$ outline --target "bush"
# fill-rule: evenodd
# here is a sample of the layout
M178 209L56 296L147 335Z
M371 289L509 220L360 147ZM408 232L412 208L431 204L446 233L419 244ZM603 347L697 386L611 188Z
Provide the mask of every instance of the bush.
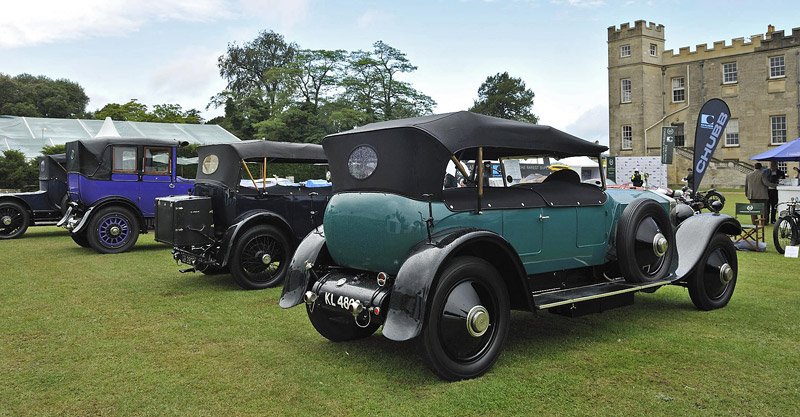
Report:
M36 188L38 181L38 164L36 160L27 162L23 153L17 150L6 150L0 158L0 188L15 189Z

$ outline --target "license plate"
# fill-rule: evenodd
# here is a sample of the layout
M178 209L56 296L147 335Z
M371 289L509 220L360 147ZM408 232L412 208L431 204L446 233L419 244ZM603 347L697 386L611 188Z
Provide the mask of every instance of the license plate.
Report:
M344 296L337 296L334 294L326 292L322 292L324 303L329 306L346 310L349 310L350 306L354 303L358 301L357 299Z

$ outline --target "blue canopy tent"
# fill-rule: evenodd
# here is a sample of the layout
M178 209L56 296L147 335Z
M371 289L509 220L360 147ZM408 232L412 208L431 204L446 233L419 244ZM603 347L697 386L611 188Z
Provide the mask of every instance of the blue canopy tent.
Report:
M757 155L751 157L752 160L765 161L765 160L772 161L800 161L800 138L797 139Z

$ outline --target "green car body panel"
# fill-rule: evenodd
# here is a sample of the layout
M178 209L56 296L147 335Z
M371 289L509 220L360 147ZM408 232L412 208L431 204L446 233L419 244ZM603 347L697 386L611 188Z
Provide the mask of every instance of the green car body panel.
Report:
M433 233L453 228L474 228L492 231L504 237L516 251L527 274L531 275L551 271L601 265L607 262L607 251L613 236L615 220L632 200L645 196L658 201L669 212L669 201L658 194L649 191L612 189L607 191L608 198L603 205L576 207L553 207L506 209L485 209L478 213L474 211L452 211L441 201L431 202L434 221ZM329 252L338 265L360 270L396 274L413 248L428 237L425 220L428 216L428 203L395 194L381 193L339 193L331 198L324 217L324 225Z

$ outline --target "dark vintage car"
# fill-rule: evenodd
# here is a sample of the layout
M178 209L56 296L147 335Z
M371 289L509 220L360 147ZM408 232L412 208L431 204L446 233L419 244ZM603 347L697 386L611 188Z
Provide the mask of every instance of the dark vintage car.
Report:
M67 191L67 176L65 168L65 154L45 155L39 159L39 191L8 194L0 194L0 239L10 239L22 236L29 226L52 224L62 218L68 200Z
M266 176L274 164L310 164L327 162L322 146L315 144L286 143L257 140L199 147L196 185L192 196L179 196L158 199L156 240L174 247L173 256L177 260L192 267L185 271L197 271L207 274L230 272L241 287L248 289L266 288L282 282L294 249L299 241L322 222L323 211L331 193L331 184L325 180L312 180L296 183L287 180L277 181Z
M89 247L100 253L118 253L127 251L134 246L140 233L146 233L154 227L155 209L155 198L164 196L188 193L193 186L193 181L176 176L176 150L187 143L173 140L141 138L106 137L68 142L66 148L70 206L58 224L71 232L72 239L82 247Z
M279 304L286 309L304 303L312 325L321 335L335 342L368 337L382 325L384 337L397 341L415 339L430 368L443 379L456 380L480 376L495 363L509 330L510 310L548 311L574 316L631 304L637 291L650 292L669 284L687 287L692 301L700 309L709 310L725 306L731 298L737 278L737 255L728 235L739 233L740 224L730 216L706 214L673 217L683 222L674 225L669 216L674 200L647 190L605 189L605 185L583 184L573 170L557 170L542 181L490 187L484 181L483 162L496 161L503 167L508 159L536 156L599 156L606 148L552 128L462 112L372 124L330 136L323 141L335 187L324 217L324 227L303 239L292 260ZM466 187L442 188L447 164L453 163L468 181ZM463 162L474 161L475 171L468 172Z

